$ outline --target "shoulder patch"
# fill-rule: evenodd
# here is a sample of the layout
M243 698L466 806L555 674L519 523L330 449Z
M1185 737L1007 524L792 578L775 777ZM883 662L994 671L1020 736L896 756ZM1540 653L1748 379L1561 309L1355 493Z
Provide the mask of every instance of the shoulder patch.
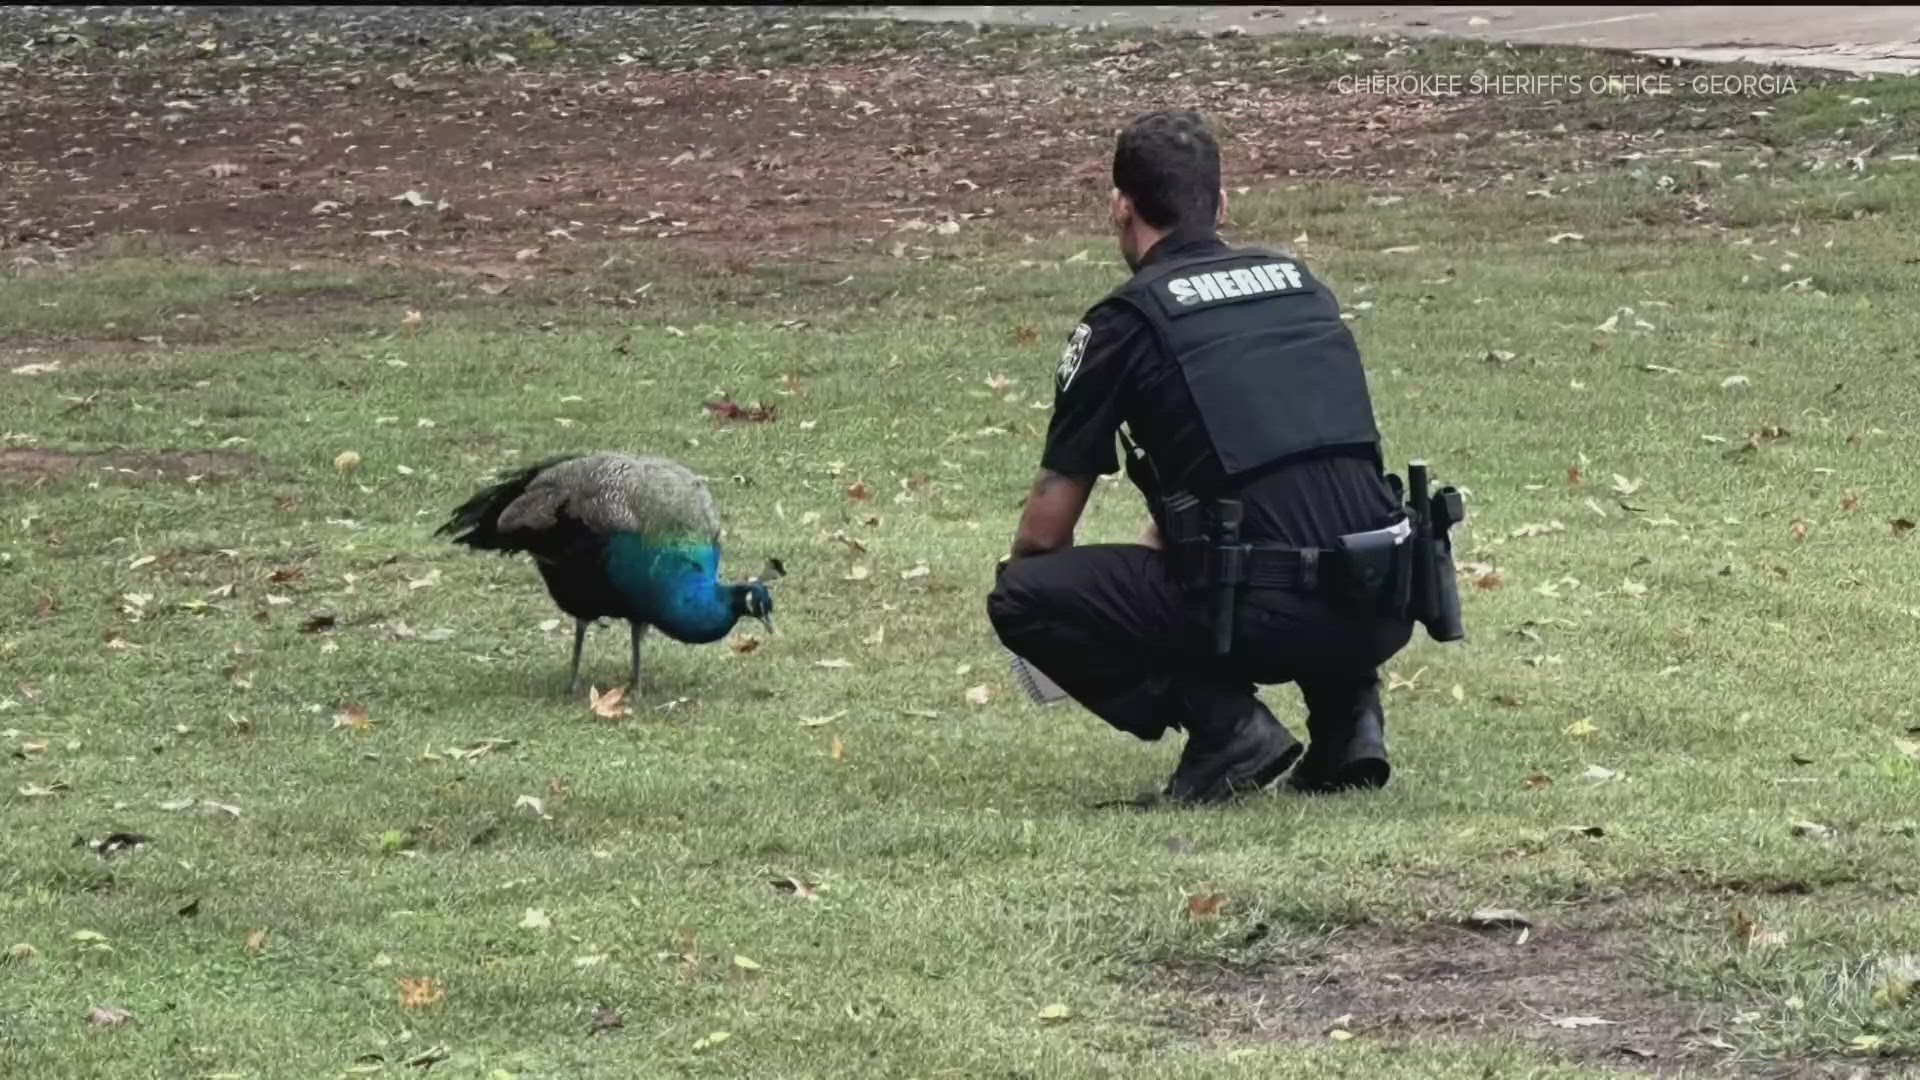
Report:
M1075 327L1061 355L1056 372L1057 390L1065 391L1078 371L1091 335L1091 326L1083 322Z

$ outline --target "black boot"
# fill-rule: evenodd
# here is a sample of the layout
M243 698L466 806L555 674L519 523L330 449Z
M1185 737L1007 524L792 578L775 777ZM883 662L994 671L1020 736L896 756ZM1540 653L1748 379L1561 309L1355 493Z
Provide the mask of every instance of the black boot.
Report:
M1391 773L1385 745L1384 720L1377 681L1360 688L1309 682L1299 684L1309 711L1310 746L1288 783L1293 789L1305 792L1328 792L1354 788L1377 788L1386 785Z
M1205 692L1190 695L1193 705L1183 721L1188 736L1180 761L1165 789L1165 798L1180 803L1203 804L1224 801L1239 793L1261 789L1274 782L1303 752L1302 745L1257 698L1249 711L1242 701L1227 707L1213 695Z

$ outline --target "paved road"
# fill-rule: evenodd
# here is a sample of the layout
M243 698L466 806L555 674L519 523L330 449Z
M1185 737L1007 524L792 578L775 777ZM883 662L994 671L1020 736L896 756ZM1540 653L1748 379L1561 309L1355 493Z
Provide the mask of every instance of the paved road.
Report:
M1001 5L997 6L876 6L866 14L924 21L993 22L1130 26L1172 25L1212 32L1236 26L1249 33L1308 31L1356 35L1442 36L1524 44L1587 46L1714 62L1742 61L1861 73L1920 74L1920 7L1886 6L1598 6L1350 6L1323 8L1300 6Z

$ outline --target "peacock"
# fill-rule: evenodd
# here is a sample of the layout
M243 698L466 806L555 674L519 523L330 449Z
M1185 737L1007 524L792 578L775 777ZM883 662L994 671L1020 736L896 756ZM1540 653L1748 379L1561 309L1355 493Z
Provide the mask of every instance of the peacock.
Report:
M602 618L627 620L631 628L630 692L639 692L642 639L651 626L677 641L694 645L720 640L744 616L760 620L771 634L774 626L772 593L759 575L737 584L719 580L720 522L714 500L705 482L685 466L664 457L601 452L553 456L520 470L473 495L434 534L476 550L529 553L554 601L575 623L568 693L577 694L584 636L589 625ZM770 579L784 572L778 559L770 559L763 574Z

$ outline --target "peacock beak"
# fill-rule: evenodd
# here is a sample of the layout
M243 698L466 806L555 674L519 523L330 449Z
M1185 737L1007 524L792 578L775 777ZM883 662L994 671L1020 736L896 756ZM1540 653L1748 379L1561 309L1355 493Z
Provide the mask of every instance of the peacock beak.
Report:
M770 613L757 616L759 620L766 628L770 635L775 632L774 620Z

